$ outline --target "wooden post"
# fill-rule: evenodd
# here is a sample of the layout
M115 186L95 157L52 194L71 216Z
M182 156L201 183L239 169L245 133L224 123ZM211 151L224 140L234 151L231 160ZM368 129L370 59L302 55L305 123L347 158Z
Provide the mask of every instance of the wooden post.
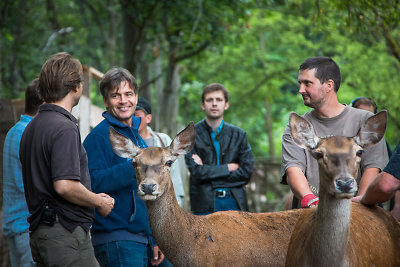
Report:
M78 120L79 128L82 142L89 133L90 131L90 107L91 103L90 98L90 92L91 82L90 67L83 66L83 90L82 95L78 104L73 108L72 113Z

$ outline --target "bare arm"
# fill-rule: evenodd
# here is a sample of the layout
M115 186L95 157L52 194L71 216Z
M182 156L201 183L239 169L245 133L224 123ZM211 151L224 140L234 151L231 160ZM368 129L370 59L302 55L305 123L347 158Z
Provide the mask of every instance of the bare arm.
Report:
M395 193L400 186L400 180L389 174L385 172L381 172L376 178L370 185L367 190L365 194L362 196L361 203L368 205L373 205L384 202L390 199Z
M106 217L111 211L114 205L114 199L106 194L102 193L96 194L90 191L83 186L79 181L73 180L59 180L53 183L54 188L57 193L68 201L77 205L89 207L95 207L102 216Z
M380 171L378 168L369 168L365 170L361 178L359 186L359 190L357 194L361 196L364 195L367 190L368 186L373 182L375 178L379 175Z
M311 194L313 194L310 188L309 187L308 182L304 174L299 167L290 167L286 170L287 182L290 187L296 198L300 200L306 195Z

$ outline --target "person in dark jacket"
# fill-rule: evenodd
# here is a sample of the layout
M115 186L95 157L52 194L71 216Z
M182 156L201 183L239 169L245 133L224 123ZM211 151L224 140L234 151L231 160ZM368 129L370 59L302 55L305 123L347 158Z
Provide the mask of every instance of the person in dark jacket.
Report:
M101 266L146 266L150 257L152 265L158 265L163 261L164 255L155 243L151 232L146 205L136 192L138 188L135 171L131 160L117 156L112 149L109 138L109 128L112 127L117 131L129 138L140 148L148 147L139 134L140 118L133 116L137 103L139 90L136 80L128 70L116 67L109 70L104 76L100 83L100 90L107 111L103 113L104 120L97 125L86 138L83 144L87 152L89 170L94 192L105 192L115 199L115 205L113 210L107 218L103 218L96 213L91 233L95 254ZM153 253L148 255L148 245L150 245Z
M190 194L191 210L198 215L203 215L218 211L231 210L237 210L248 211L245 186L249 181L252 173L254 160L251 148L247 141L246 132L240 128L224 122L223 117L225 110L229 109L228 93L224 86L218 83L214 83L207 86L203 89L201 107L204 110L206 117L195 125L196 133L195 145L192 151L185 156L185 160L191 175L190 178Z

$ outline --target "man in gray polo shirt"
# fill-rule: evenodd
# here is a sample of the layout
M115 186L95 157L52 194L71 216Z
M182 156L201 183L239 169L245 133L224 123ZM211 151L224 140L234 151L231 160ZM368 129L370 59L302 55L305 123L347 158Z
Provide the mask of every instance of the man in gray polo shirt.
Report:
M55 54L47 60L43 66L39 76L39 83L40 93L46 103L40 106L39 113L29 124L23 134L20 146L20 156L22 168L25 196L30 214L28 221L30 225L30 244L34 261L41 266L99 266L94 254L89 232L94 216L94 206L102 216L107 216L111 211L114 205L114 199L103 193L96 194L92 192L86 152L82 145L76 119L71 113L72 107L78 103L82 92L82 67L79 61L66 52Z
M299 92L302 96L305 105L314 109L302 116L313 125L317 136L321 137L333 135L352 137L356 135L362 125L374 113L363 110L353 108L338 102L337 93L340 87L341 77L340 70L338 66L331 58L325 57L314 57L306 60L300 65L298 79L300 85ZM290 132L289 126L287 126L282 138L282 166L281 173L282 179L281 183L289 185L294 195L292 208L308 208L318 204L319 182L319 172L317 160L312 157L310 152L301 148L294 142ZM384 138L378 143L365 149L361 159L360 168L360 172L357 180L359 184L358 196L364 194L368 186L371 182L385 166L388 161L388 157Z

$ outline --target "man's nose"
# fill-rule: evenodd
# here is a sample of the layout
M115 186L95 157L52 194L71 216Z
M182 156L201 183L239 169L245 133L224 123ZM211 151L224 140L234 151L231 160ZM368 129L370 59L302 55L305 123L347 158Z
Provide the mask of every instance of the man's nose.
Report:
M305 86L301 84L300 83L299 90L300 95L301 94L305 92Z

